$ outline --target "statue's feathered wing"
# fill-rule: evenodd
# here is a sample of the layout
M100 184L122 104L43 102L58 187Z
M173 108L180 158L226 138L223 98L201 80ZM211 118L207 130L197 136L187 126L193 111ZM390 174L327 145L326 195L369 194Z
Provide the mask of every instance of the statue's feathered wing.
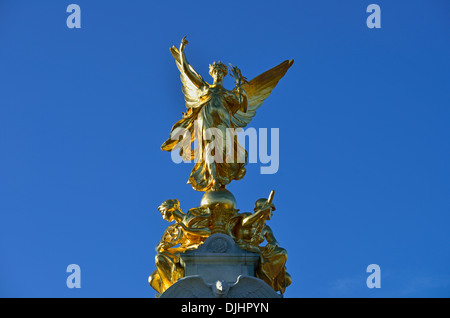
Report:
M248 96L248 104L246 112L239 110L232 116L232 121L235 127L245 127L252 119L255 115L257 110L268 96L281 78L285 75L287 71L293 64L294 60L287 60L263 73L241 86L246 92Z

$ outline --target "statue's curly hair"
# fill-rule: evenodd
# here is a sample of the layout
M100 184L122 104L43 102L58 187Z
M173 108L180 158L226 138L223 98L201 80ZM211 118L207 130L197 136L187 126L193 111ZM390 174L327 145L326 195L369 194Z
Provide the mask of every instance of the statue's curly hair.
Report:
M218 62L214 61L214 63L209 65L209 74L212 75L212 71L217 68L221 69L225 77L228 73L228 69L227 66L219 61Z

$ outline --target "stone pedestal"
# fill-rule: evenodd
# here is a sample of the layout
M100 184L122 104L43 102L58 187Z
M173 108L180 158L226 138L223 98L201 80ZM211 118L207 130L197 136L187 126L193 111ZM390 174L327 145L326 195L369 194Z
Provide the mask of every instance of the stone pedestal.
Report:
M229 283L235 283L239 275L255 276L255 269L259 259L259 254L248 252L241 249L237 246L230 236L218 233L211 236L196 250L188 251L181 255L181 263L185 269L185 276L201 275L206 283L215 283L218 281L225 281Z
M184 252L180 255L181 263L185 269L185 277L179 280L165 291L160 297L165 298L272 298L277 298L282 297L262 280L255 277L255 269L259 260L258 254L242 250L233 240L230 236L221 233L217 233L210 236L198 249Z

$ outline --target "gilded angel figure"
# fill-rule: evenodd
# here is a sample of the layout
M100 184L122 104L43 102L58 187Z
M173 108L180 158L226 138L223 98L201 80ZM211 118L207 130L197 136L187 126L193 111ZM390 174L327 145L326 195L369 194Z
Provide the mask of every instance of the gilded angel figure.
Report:
M187 110L182 119L173 126L170 137L160 148L167 151L179 150L184 159L196 161L188 182L196 191L222 190L233 180L239 180L246 174L247 152L239 143L235 134L230 134L230 131L245 127L252 119L258 109L293 63L293 60L287 60L247 82L237 67L231 66L231 75L235 80L236 87L230 91L223 87L223 79L228 73L228 67L219 61L210 65L209 72L213 79L213 84L207 83L193 68L188 62L184 52L188 42L184 36L178 50L174 45L170 50L181 73L182 89L185 96ZM192 150L192 144L197 140L197 148Z

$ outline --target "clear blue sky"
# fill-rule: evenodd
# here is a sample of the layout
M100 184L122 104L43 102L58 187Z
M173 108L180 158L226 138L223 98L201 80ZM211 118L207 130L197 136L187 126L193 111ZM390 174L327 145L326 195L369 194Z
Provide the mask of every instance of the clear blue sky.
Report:
M288 297L450 297L450 88L450 2L442 0L262 1L37 1L0 1L0 297L154 297L154 291L146 282L154 267L154 249L167 225L156 209L165 199L178 198L184 211L199 205L201 194L186 184L192 164L173 164L169 153L159 150L185 106L180 87L179 74L168 48L187 35L190 43L185 51L192 65L209 81L208 64L217 60L239 66L249 79L286 59L295 59L295 63L260 109L251 127L280 129L280 169L275 175L260 175L260 163L248 164L246 177L229 185L241 211L251 211L255 200L276 189L274 217L269 222L279 242L289 253L287 268L294 280L284 296ZM66 8L71 2L81 6L81 29L66 28ZM81 289L66 288L66 267L73 262L81 267ZM366 267L373 262L381 267L381 289L366 288ZM373 2L381 6L381 29L368 29L366 7Z

